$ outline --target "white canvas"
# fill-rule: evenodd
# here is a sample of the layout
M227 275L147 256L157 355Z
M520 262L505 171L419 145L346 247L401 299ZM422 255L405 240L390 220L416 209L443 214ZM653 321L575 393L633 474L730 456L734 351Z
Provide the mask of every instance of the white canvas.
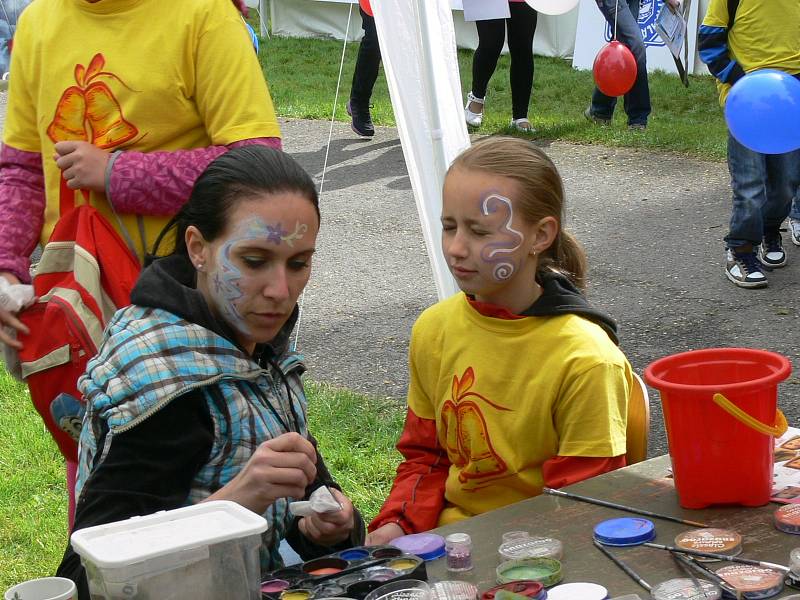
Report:
M468 22L484 20L501 19L505 19L510 17L510 9L508 0L462 0L464 16L464 20Z

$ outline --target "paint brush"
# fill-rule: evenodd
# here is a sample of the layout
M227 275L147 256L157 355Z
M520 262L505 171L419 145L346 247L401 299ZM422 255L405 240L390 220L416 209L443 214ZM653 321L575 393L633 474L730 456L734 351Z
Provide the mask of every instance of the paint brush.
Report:
M603 553L633 580L649 592L652 590L652 586L641 577L640 575L624 562L616 557L601 544L595 540L594 543L597 548Z
M694 550L659 544L651 542L644 542L642 545L672 552L676 552L688 555L696 556L731 562L753 565L781 571L785 573L790 571L789 567L775 563L750 559L722 554Z
M741 591L731 585L721 577L701 563L695 559L687 555L677 552L672 552L672 557L683 566L698 586L699 585L697 579L694 575L694 570L707 577L729 595L734 597L737 600L742 600L743 596Z
M546 487L541 490L547 494L571 499L597 505L616 509L633 513L688 525L701 528L707 528L707 524L668 515L663 515L646 510L627 506L607 501L566 492Z

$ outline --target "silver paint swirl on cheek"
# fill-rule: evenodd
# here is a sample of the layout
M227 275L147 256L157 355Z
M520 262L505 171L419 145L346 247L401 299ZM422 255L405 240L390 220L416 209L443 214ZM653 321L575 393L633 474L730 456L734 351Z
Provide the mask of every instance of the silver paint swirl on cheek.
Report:
M485 217L500 211L504 214L505 221L499 233L506 238L502 241L488 243L481 251L481 258L486 262L495 264L493 271L493 277L498 281L503 281L509 279L517 269L513 261L503 255L511 254L520 248L524 240L523 234L510 226L513 220L513 206L511 200L497 193L490 193L481 202L481 212Z

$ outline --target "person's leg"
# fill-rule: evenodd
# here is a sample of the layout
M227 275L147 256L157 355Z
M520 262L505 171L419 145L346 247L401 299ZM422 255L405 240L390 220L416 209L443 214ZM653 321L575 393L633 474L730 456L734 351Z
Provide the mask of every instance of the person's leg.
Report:
M625 0L596 0L598 7L606 20L613 30L615 21L615 11L617 14L617 31L619 35L620 22L625 22L629 25L634 20L630 12L630 8ZM588 118L600 121L609 121L612 119L615 106L617 101L616 97L606 96L596 86L592 96L591 106L585 114Z
M374 18L368 15L360 8L364 33L360 43L352 83L348 111L353 119L352 125L355 132L363 136L374 136L374 128L369 110L370 101L374 86L377 79L381 57L376 28Z
M789 228L791 240L795 245L800 246L800 186L797 187L792 203L789 215Z
M740 287L764 287L767 283L766 277L757 260L755 248L760 245L763 235L763 226L762 210L766 202L766 166L765 155L753 151L741 144L729 133L728 138L728 165L731 177L732 197L732 209L729 232L725 238L727 249L727 259L726 274L730 280Z
M800 183L800 149L795 151L776 155L765 155L766 171L766 200L762 210L763 228L763 239L759 252L762 262L772 267L784 266L787 262L787 257L782 245L780 226L789 214Z
M510 54L510 81L512 97L512 110L513 120L527 118L533 82L534 74L533 40L536 28L538 13L526 3L513 2L509 4L511 13L511 18L507 19L508 43Z
M472 68L472 94L477 98L481 99L485 98L488 83L495 70L505 39L505 19L493 19L476 22L479 42L473 57Z
M629 8L627 16L623 19L623 11L620 12L620 20L617 26L617 38L630 49L636 61L637 69L637 75L632 88L624 97L624 107L628 120L628 125L636 127L646 126L651 109L647 68L646 51L638 21L640 0L627 0Z

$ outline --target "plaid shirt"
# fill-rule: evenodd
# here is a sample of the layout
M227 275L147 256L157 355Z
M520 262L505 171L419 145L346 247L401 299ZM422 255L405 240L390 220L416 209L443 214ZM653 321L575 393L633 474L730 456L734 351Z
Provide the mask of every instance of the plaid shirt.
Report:
M228 340L212 331L161 309L130 306L117 312L108 325L100 351L90 362L78 385L88 406L80 441L78 479L75 492L78 497L93 468L103 461L115 437L147 419L180 395L199 388L205 396L214 427L215 439L208 460L195 476L186 505L200 502L228 483L244 466L261 443L289 431L306 435L306 402L300 377L305 369L301 356L290 351L281 356L278 363L291 391L290 399L283 379L273 366L262 367ZM262 569L273 569L282 565L277 547L292 519L288 509L288 499L278 499L263 515L269 523L262 545ZM104 430L103 424L108 427L103 448L96 447Z

